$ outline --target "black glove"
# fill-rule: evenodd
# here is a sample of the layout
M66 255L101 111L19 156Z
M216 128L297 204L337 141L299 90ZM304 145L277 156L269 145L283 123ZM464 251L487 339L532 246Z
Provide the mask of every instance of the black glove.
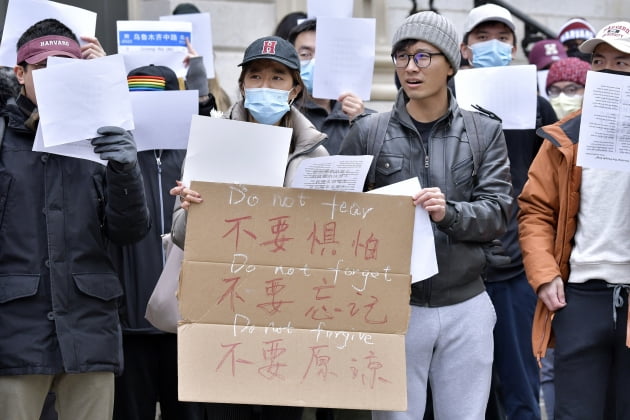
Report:
M119 127L113 126L106 126L98 128L97 133L103 136L91 139L91 144L95 146L94 151L100 154L101 159L110 161L110 162L119 164L119 168L130 168L134 166L137 161L137 149L131 133Z

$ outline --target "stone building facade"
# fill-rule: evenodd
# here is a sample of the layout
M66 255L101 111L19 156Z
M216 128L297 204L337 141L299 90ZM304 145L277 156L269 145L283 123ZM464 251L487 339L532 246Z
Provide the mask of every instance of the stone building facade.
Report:
M286 14L293 11L306 11L308 0L188 0L204 12L209 12L211 16L215 55L216 74L221 84L233 99L238 98L237 81L239 70L236 66L242 58L242 54L247 45L255 39L272 33L278 21ZM393 70L390 59L391 37L396 28L414 6L419 10L434 7L440 13L448 17L463 31L465 17L474 4L474 0L354 0L354 17L376 17L376 59L371 99L375 109L387 109L395 94L393 79ZM531 0L526 2L507 0L505 1L550 30L555 31L569 18L579 16L588 19L597 30L608 22L630 19L630 2L623 0L605 0L598 2L583 0ZM153 19L172 12L180 0L128 0L129 19ZM520 43L525 31L523 22L517 19L517 36ZM516 62L526 63L525 55L520 50Z

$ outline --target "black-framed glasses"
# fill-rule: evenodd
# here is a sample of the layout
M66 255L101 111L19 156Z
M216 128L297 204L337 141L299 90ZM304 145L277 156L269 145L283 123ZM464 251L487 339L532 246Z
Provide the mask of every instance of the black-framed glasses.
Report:
M567 96L572 97L580 92L585 87L577 84L570 84L562 88L555 86L550 86L547 91L549 97L556 97L563 93Z
M395 68L406 68L408 65L412 57L415 64L418 68L425 68L430 67L432 56L445 55L441 52L433 53L423 52L419 52L415 54L407 54L402 52L398 53L392 54L392 58Z

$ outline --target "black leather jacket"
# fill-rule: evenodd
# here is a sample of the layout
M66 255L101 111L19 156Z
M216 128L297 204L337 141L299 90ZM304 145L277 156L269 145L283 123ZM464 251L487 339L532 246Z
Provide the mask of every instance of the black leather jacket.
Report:
M24 126L27 115L12 101L6 108L7 125L0 153L0 331L0 375L75 373L94 371L120 372L122 367L122 339L118 311L118 299L122 293L121 285L107 252L107 242L130 243L143 237L149 229L150 223L139 165L124 173L91 161L32 151L34 132Z
M435 307L459 303L484 291L483 277L486 261L482 245L498 237L505 232L513 201L508 155L501 125L498 121L482 115L476 132L485 134L479 141L483 149L477 173L473 177L473 158L461 111L449 90L449 108L446 114L437 121L428 139L423 141L405 107L408 99L400 89L391 114L383 145L377 160L375 184L376 188L418 176L422 187L439 187L447 199L446 218L433 226L439 273L431 278L412 285L411 304ZM355 123L341 145L340 154L355 155L367 154L367 135L369 124L377 119L368 115ZM429 166L425 167L425 147L429 156Z

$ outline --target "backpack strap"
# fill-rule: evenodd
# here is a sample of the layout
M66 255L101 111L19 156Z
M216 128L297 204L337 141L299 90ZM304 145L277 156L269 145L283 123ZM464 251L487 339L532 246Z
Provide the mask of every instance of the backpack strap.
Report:
M477 105L472 106L480 112L471 111L460 109L463 116L465 129L468 137L473 159L473 171L472 175L475 179L481 162L482 146L482 139L479 132L480 118L481 112L494 120L503 121L495 114ZM482 243L482 247L487 265L494 267L501 267L510 264L511 260L510 256L506 255L501 240L497 238L489 242ZM488 274L484 273L484 280Z
M481 161L481 156L483 149L480 134L478 127L480 126L480 113L484 114L491 118L496 120L502 123L502 120L497 115L486 109L478 105L473 105L471 106L480 112L470 111L462 109L460 109L463 116L464 124L466 132L467 132L473 159L473 171L472 176L476 178Z
M391 112L383 112L369 115L370 123L368 129L366 147L366 153L373 156L373 160L370 167L367 178L367 190L373 189L375 184L376 164L384 142L387 126L388 126ZM483 150L479 131L480 121L480 112L502 123L500 118L493 113L479 106L474 107L481 112L471 111L460 109L463 116L465 129L468 134L473 160L473 171L472 176L476 177L479 168L481 164L481 157Z
M376 163L384 142L386 132L389 122L391 112L383 112L370 115L370 123L368 129L366 147L366 151L368 155L372 155L373 159L371 163L367 178L367 189L372 190L375 185Z
M479 116L477 112L470 111L461 109L461 111L463 116L465 128L471 149L473 161L473 169L472 176L477 177L477 172L481 162L481 150L478 126L478 120Z

